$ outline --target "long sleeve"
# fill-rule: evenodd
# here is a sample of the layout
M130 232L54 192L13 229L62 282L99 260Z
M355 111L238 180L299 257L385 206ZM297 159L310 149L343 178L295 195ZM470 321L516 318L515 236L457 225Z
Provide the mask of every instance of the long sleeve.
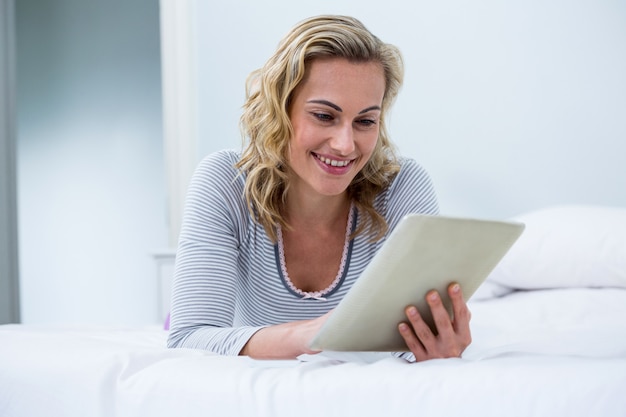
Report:
M204 159L198 167L191 181L187 196L176 261L172 298L172 318L168 346L204 349L223 354L236 355L255 331L261 328L251 326L233 327L236 303L240 243L246 233L246 223L250 219L243 198L243 183L233 165L237 161L234 153L220 152Z

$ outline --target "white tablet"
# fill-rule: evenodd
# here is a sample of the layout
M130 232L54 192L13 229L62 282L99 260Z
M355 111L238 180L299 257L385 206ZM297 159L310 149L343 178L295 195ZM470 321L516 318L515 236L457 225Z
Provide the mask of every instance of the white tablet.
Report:
M447 294L447 288L451 282L458 282L467 301L523 232L524 225L520 223L410 214L402 219L350 290L332 313L310 344L311 349L333 351L408 351L407 347L397 328L400 322L406 321L405 308L410 305L415 305L426 322L434 329L432 316L425 300L426 293L433 289L438 291L447 310L452 315L451 303Z

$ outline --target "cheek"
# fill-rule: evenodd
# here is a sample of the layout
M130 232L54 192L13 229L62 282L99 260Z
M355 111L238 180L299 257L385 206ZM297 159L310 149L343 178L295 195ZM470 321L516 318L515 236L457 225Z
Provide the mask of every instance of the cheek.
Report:
M293 135L289 142L293 158L299 158L303 157L312 149L320 146L321 141L319 131L313 127L305 125L301 125L293 129Z
M375 134L363 141L361 148L361 152L365 155L367 155L367 160L370 157L376 148L379 141L378 134L378 132Z

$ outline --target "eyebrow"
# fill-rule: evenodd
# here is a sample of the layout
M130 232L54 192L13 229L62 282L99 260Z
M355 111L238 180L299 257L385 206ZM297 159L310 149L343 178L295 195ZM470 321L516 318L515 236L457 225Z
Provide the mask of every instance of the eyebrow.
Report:
M343 112L342 108L335 104L329 101L325 100L309 100L308 103L313 103L325 105L330 107L334 109L339 112ZM376 105L363 109L357 114L361 114L366 113L373 110L381 110L381 106Z

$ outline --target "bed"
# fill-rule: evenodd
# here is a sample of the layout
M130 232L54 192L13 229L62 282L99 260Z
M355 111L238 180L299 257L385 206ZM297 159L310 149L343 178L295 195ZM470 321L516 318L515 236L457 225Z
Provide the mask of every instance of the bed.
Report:
M159 327L133 328L79 328L0 325L0 416L226 416L503 416L626 416L626 210L616 208L570 206L549 208L516 217L527 224L525 233L471 300L473 343L460 358L436 360L413 364L379 353L324 353L282 361L259 361L244 357L224 357L201 351L164 348L167 332Z

